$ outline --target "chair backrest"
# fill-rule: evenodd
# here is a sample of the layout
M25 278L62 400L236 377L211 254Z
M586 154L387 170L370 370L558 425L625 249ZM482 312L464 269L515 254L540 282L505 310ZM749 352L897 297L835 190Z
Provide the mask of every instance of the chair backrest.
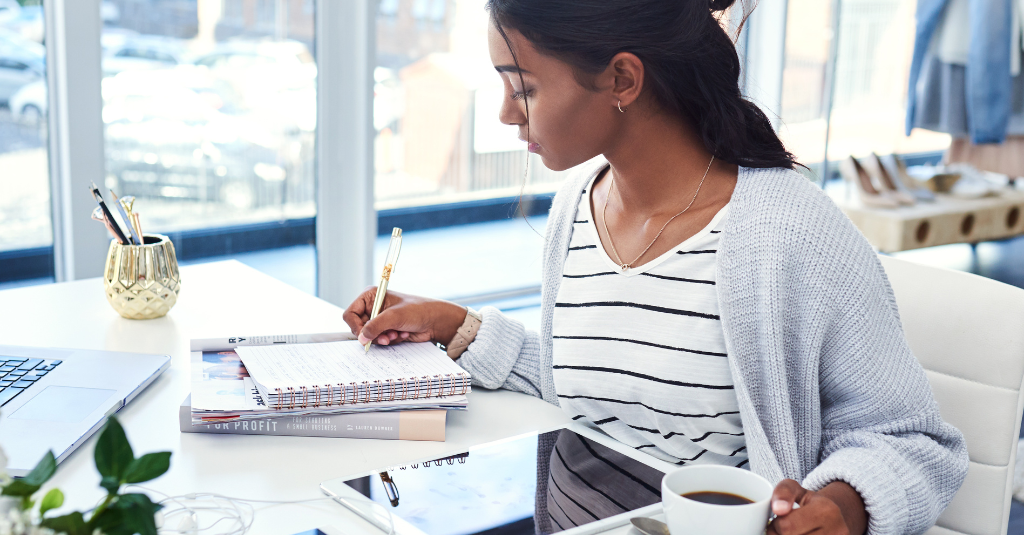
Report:
M1007 531L1016 452L1024 401L1024 290L971 274L924 266L881 255L881 260L892 286L910 347L924 368L944 419L961 430L965 436L970 459L970 466L965 482L928 535L1003 535Z

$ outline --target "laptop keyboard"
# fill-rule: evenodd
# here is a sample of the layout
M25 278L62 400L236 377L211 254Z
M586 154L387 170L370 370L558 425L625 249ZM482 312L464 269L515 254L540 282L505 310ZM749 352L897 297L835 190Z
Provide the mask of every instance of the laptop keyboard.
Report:
M9 357L0 355L0 407L6 404L35 384L40 379L58 366L63 361L55 360L34 359L21 357Z

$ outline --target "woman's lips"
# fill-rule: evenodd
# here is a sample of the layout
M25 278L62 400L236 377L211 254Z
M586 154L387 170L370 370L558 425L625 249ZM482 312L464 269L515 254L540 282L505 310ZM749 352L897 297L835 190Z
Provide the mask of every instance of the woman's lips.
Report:
M537 153L540 149L540 145L537 143L531 142L529 143L528 144L528 148L529 152L533 153Z

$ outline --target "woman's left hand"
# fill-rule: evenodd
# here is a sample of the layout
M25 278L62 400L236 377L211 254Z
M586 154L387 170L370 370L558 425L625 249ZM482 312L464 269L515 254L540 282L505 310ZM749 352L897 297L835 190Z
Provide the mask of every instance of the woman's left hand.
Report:
M817 492L808 490L792 479L786 479L779 483L775 489L771 501L772 511L776 516L767 529L767 535L801 535L812 533L826 535L863 535L867 525L867 516L861 497L853 487L842 481L833 482Z

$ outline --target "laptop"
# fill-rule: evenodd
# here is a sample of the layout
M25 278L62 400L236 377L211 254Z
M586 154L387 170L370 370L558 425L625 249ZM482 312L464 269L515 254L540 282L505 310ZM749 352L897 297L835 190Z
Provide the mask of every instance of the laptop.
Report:
M0 345L0 442L8 458L7 474L17 477L25 476L50 449L59 463L104 425L107 416L116 412L133 399L170 365L170 356L70 349L51 349Z

